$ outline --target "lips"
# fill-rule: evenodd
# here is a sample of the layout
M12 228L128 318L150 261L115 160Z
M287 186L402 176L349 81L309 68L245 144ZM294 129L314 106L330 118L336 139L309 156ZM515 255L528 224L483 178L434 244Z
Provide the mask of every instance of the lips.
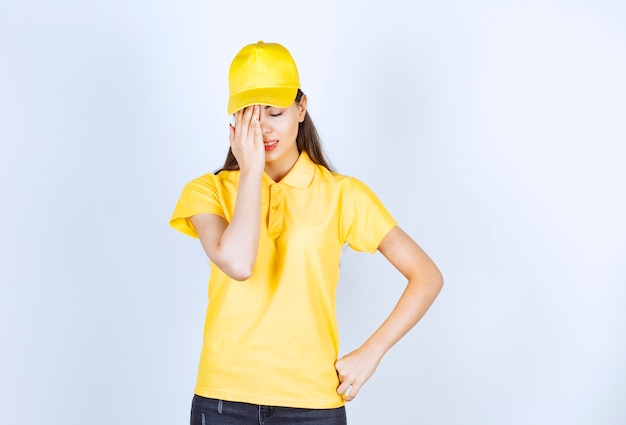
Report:
M276 148L278 143L278 140L266 140L268 141L264 141L264 145L265 151L270 151Z

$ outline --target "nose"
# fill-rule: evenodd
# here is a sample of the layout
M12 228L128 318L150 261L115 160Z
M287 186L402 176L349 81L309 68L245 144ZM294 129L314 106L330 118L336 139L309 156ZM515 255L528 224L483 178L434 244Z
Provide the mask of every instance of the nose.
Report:
M261 129L263 134L270 134L272 131L271 127L263 122L263 120L260 121Z
M259 122L263 134L266 135L270 134L272 132L272 128L268 119L267 120L266 111L261 111L259 118Z

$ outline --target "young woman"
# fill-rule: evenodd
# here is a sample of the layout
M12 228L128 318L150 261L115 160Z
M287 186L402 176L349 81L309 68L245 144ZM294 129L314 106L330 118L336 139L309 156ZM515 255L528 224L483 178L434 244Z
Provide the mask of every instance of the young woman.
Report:
M443 276L428 256L399 226L370 189L359 180L333 172L323 154L319 138L307 110L307 98L301 91L297 68L289 52L280 45L260 42L243 47L232 62L229 75L230 91L228 114L234 114L235 124L230 126L230 149L222 170L201 176L186 185L173 213L171 225L181 232L199 238L210 261L209 299L199 371L192 407L191 424L346 424L344 402L352 400L375 370L384 354L421 319L441 289ZM356 250L370 252L380 251L407 279L407 285L395 308L374 334L358 348L338 360L338 333L334 306L341 251L346 243Z

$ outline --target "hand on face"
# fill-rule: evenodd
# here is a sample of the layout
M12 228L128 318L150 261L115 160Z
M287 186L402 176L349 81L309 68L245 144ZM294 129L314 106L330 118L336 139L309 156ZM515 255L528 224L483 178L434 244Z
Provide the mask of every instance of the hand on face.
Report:
M263 141L263 137L260 125L260 112L261 108L258 104L241 109L235 113L235 118L236 126L230 125L230 132L229 136L230 144L233 154L237 160L239 167L242 172L248 171L259 172L263 172L265 164L265 151Z

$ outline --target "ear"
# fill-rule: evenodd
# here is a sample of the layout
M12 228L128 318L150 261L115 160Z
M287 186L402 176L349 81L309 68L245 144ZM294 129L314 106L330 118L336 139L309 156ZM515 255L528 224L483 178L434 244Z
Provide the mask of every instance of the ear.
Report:
M307 97L306 95L302 95L302 96L298 104L297 103L299 113L298 114L298 120L300 123L304 121L306 115L307 105Z

